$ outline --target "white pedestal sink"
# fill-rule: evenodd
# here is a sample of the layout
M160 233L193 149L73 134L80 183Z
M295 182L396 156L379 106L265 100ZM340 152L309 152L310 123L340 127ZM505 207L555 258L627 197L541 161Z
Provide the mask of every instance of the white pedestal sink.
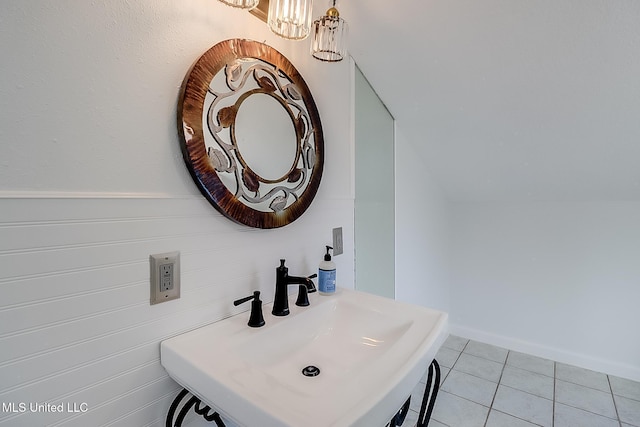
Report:
M161 342L161 362L171 377L207 404L240 425L248 427L341 427L354 426L371 427L384 426L403 405L447 335L447 314L361 292L339 289L333 296L310 295L310 307L298 307L290 300L290 315L283 317L271 316L271 304L264 305L265 327L253 328L247 327L248 313L243 313ZM316 366L321 372L315 377L304 376L301 371L308 366Z

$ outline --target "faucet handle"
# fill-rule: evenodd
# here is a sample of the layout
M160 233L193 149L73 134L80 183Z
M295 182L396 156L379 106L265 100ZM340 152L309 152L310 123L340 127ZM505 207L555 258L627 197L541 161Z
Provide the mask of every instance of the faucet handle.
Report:
M259 297L259 291L255 291L253 295L236 300L233 302L234 306L237 306L253 299L257 297L260 298ZM255 293L258 293L258 294L256 297Z
M299 289L298 296L295 304L298 306L305 307L310 305L308 297L308 293L316 292L315 286L311 280L313 278L317 277L317 274L313 274L307 277L311 285L310 287L306 284L300 284Z
M295 304L298 306L305 307L310 305L308 297L308 291L306 285L302 284L299 285L299 290L297 299Z
M248 322L248 326L253 327L262 327L265 323L262 312L262 302L260 299L260 291L254 291L253 295L239 299L234 301L234 306L237 306L246 302L252 300L252 305L250 317Z

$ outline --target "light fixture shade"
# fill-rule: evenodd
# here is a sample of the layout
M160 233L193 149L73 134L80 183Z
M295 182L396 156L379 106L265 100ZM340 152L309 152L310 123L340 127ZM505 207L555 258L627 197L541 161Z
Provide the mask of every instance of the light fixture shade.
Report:
M348 33L348 26L344 19L337 16L326 15L319 18L313 24L311 45L310 50L313 57L322 61L333 62L341 61L347 55L346 46L346 41Z
M225 4L234 7L243 9L247 9L247 10L255 8L258 4L260 0L218 0Z
M269 4L268 21L268 25L275 34L288 39L299 40L306 38L309 34L311 25L312 0L271 0Z

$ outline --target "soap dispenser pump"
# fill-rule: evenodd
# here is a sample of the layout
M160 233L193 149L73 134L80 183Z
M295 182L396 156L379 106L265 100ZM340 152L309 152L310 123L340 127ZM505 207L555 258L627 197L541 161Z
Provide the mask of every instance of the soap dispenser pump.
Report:
M326 246L326 253L323 260L319 263L318 284L318 290L321 295L329 295L335 293L336 287L336 265L332 260L330 252L333 248L330 246Z

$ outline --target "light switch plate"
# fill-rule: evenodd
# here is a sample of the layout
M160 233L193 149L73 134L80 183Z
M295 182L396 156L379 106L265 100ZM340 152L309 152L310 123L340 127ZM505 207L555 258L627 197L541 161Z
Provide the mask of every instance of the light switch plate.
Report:
M334 256L339 255L343 253L343 238L342 227L338 227L333 229L333 254Z
M150 304L152 305L180 298L180 252L173 252L150 255Z

